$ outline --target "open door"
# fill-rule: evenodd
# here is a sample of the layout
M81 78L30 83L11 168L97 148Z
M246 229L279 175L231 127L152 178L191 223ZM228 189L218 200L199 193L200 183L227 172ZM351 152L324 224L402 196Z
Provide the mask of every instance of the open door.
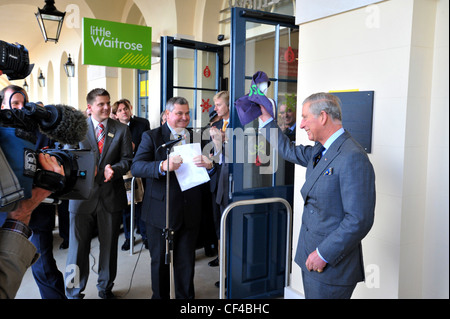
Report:
M189 127L196 128L201 128L206 126L209 122L209 111L214 108L213 96L222 89L223 75L223 47L217 45L165 36L161 38L161 112L162 112L168 99L175 96L181 96L186 98L189 102L191 114L191 122Z
M231 50L230 91L231 125L235 133L233 140L233 163L230 163L229 188L229 195L231 202L262 198L280 197L287 200L292 207L293 199L293 185L294 167L288 165L272 152L264 137L258 135L258 119L242 127L233 103L240 97L249 93L253 74L262 70L269 76L271 84L266 95L275 101L277 120L283 126L287 120L286 105L295 121L298 60L298 30L294 17L283 15L251 10L236 7L232 9L231 24ZM285 281L287 216L286 207L279 203L266 203L268 204L236 207L229 215L227 236L226 291L226 298L269 298L283 295ZM295 142L295 127L291 140Z

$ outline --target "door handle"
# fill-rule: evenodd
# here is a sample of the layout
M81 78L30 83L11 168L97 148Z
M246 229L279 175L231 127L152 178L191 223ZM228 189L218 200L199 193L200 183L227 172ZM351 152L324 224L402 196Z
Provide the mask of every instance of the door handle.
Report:
M232 194L234 190L234 186L233 175L230 173L228 177L228 196L230 201L232 198Z

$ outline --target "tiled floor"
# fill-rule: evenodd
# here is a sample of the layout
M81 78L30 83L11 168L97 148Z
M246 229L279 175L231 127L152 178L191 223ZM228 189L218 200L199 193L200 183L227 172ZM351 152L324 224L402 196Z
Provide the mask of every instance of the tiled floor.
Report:
M121 251L120 247L124 241L124 237L122 232L119 239L118 272L113 290L113 293L120 298L125 299L147 299L151 297L150 262L150 255L148 250L144 248L140 251L142 244L139 234L137 236L133 255L128 251ZM219 267L209 267L207 263L215 257L206 257L204 254L204 249L197 250L195 281L195 287L196 299L218 299L219 290L214 284L219 278ZM97 238L94 238L91 243L91 250L90 263L91 271L85 292L85 299L99 299L96 286L97 280L97 270L98 250L99 244ZM24 277L20 288L15 299L40 299L40 293L29 268ZM64 273L67 253L68 249L64 250L57 249L62 241L56 230L54 233L54 256L60 271Z

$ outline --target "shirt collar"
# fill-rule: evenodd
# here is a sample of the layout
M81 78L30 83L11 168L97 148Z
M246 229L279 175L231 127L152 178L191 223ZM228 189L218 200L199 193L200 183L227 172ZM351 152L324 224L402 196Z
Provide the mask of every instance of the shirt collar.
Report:
M292 133L296 127L296 123L294 123L290 128L289 126L289 129Z
M179 132L175 131L175 129L174 129L170 126L168 122L166 122L168 127L171 132L171 135L174 137L178 135L180 135L184 136L186 133L186 129L184 128Z
M90 119L91 118L94 128L94 129L98 129L97 128L100 122L96 121L91 115ZM104 126L105 130L107 126L107 123L108 119L106 119L101 122Z
M323 146L324 146L325 150L323 153L324 155L326 152L335 140L341 135L345 132L344 128L341 128L338 130L331 136L329 138L325 143Z

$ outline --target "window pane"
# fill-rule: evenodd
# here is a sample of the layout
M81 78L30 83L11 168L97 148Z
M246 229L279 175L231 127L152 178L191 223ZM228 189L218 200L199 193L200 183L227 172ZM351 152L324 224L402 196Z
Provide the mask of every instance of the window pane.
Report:
M195 50L179 47L174 47L174 59L173 63L174 71L174 81L173 85L175 86L194 87L194 80L195 72L194 68L195 62Z
M199 88L216 89L216 71L217 73L216 60L217 54L213 52L202 51L198 51L198 59L197 64L198 62L197 79L197 87Z
M268 78L274 77L274 59L275 37L275 26L255 23L247 22L246 27L246 70L245 72L247 76L251 76L258 71L263 71L270 77Z

